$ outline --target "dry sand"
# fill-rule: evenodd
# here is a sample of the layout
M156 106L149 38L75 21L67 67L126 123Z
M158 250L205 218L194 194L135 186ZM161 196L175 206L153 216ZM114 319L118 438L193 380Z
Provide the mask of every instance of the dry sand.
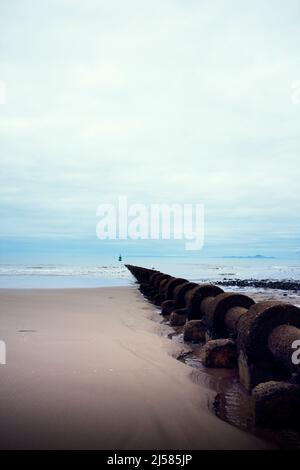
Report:
M0 290L0 339L5 340L7 348L7 365L0 365L0 448L5 449L162 449L262 449L273 446L218 419L207 409L207 401L210 391L192 382L189 377L191 369L174 358L179 346L158 334L159 324L151 321L152 307L146 303L134 287L116 287L118 288L42 290Z

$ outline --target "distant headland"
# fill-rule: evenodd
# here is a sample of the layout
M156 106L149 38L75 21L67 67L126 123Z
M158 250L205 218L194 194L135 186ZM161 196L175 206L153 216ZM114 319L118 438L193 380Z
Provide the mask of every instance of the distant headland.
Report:
M223 256L223 258L230 259L275 259L275 257L271 256L266 256L258 254L257 255L241 256Z

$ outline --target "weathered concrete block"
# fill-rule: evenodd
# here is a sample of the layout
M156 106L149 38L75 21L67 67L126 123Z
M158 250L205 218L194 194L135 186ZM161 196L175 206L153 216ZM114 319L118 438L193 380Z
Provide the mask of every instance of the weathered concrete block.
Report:
M181 308L183 309L177 309L172 312L170 316L170 325L173 326L181 326L185 324L187 319L187 312L185 308Z
M286 371L275 364L273 359L270 353L266 354L266 356L261 358L259 362L253 362L245 355L244 351L238 351L238 362L239 376L241 384L250 392L257 384L263 383L267 381L274 380L279 381L288 379L288 375Z
M147 295L153 287L148 283L141 283L139 287L140 291L145 295Z
M203 313L200 308L202 302L205 298L209 297L213 297L220 294L220 293L224 292L222 289L212 284L202 284L187 292L185 296L185 300L188 311L188 320L200 319L203 317Z
M172 300L165 300L161 305L162 309L161 311L161 315L166 316L171 314L175 307L175 302Z
M171 277L167 278L160 282L159 287L159 291L161 294L165 294L166 288L169 282L173 279L174 279L174 278L170 276Z
M237 363L237 357L236 346L234 342L230 339L218 339L208 341L204 346L201 355L203 364L207 367L214 368L232 368L236 367Z
M181 308L186 307L186 294L190 291L199 286L198 284L191 282L187 282L185 283L179 284L174 290L174 299L176 303L176 308Z
M181 278L170 278L165 288L165 292L166 300L174 300L174 291L176 288L176 287L180 285L189 282L185 279Z
M252 399L255 424L263 427L278 428L295 428L300 429L300 386L285 382L270 381L257 385L252 391Z
M153 287L147 292L146 296L150 301L154 301L153 300L158 293L158 292L157 288Z
M274 356L270 348L276 352L276 345L272 345L273 341L269 342L269 338L274 329L282 325L290 325L300 329L300 310L293 305L275 301L264 301L253 305L246 314L241 317L238 326L238 334L237 343L240 381L249 391L261 382L288 380L292 370L284 367L284 363ZM282 350L282 345L278 344L278 355L283 355ZM285 339L282 335L282 340L285 345Z
M205 335L206 329L205 324L201 321L203 320L191 320L186 323L184 327L184 341L199 342L204 342L205 340Z
M242 307L246 312L254 302L250 297L241 294L228 292L230 293L223 293L216 296L213 301L208 304L204 311L205 317L205 321L207 325L208 330L211 339L222 338L227 338L229 335L226 325L226 313L234 307Z
M162 294L156 294L153 299L153 303L158 306L160 306L165 299L165 296Z
M154 285L155 279L159 277L162 273L158 271L155 272L151 275L150 276L149 280L149 284Z

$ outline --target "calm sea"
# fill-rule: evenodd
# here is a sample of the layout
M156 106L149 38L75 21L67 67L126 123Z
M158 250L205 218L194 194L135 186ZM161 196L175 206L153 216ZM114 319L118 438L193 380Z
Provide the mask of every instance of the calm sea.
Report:
M130 257L120 262L111 259L94 266L60 265L45 264L12 265L0 265L0 288L63 288L115 286L133 285L134 280L123 264L127 263L157 269L175 276L186 278L193 281L202 281L217 282L226 279L251 279L294 280L300 280L300 261L277 259L239 259L209 258L195 261L192 257L149 257L145 258L139 257Z

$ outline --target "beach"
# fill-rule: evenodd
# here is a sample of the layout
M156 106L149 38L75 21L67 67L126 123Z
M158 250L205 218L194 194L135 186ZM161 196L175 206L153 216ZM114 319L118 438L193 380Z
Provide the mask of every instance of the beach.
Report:
M0 449L254 449L274 448L272 444L238 429L219 419L208 409L207 402L213 391L190 380L191 368L175 359L180 352L180 346L163 335L161 330L168 327L152 320L156 314L152 305L146 302L135 286L74 289L1 289L0 339L5 341L7 350L7 364L0 366L1 381L0 394Z

